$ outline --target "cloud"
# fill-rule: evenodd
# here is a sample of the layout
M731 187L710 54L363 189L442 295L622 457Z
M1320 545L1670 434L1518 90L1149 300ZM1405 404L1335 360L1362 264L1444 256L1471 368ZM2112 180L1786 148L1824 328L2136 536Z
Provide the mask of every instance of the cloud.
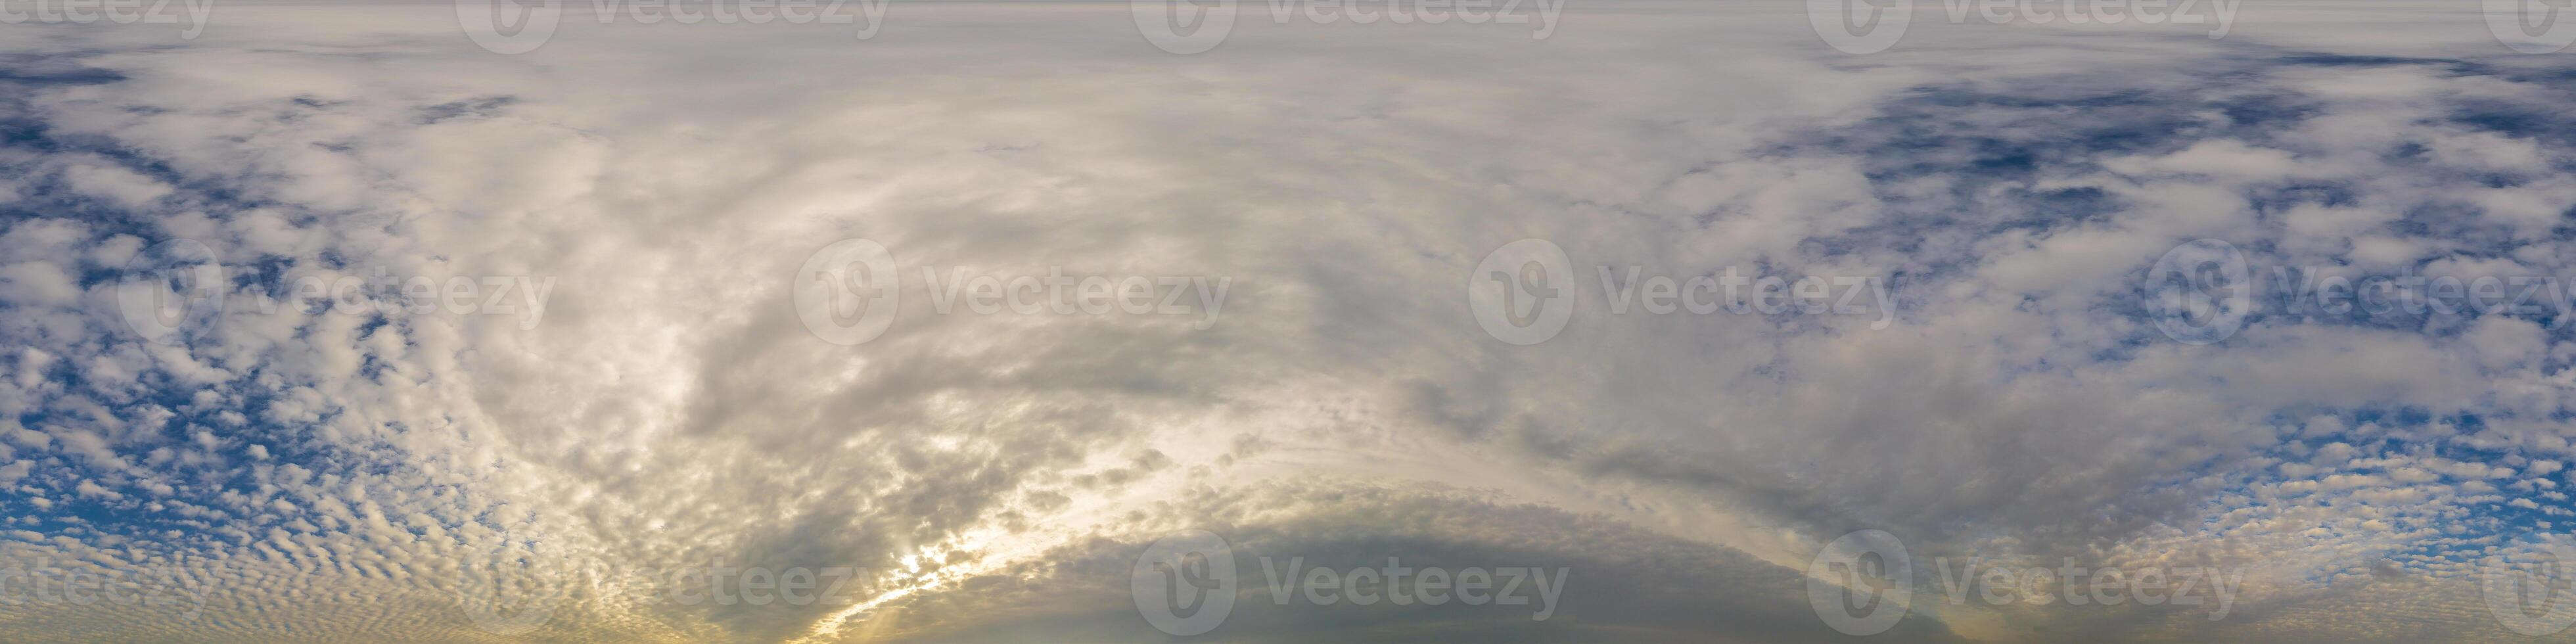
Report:
M2565 275L2566 79L2542 63L2501 57L2483 34L2423 36L2396 6L2301 18L2343 41L2249 23L2234 36L1924 23L1920 39L1864 59L1821 48L1795 13L1734 6L1575 7L1551 38L1489 26L1244 24L1223 49L1183 58L1144 45L1118 5L900 6L874 39L812 26L568 24L535 54L494 56L450 28L449 6L233 6L197 41L129 29L53 30L0 56L0 452L0 566L120 573L162 603L15 606L0 631L28 639L484 641L1126 641L1157 637L1127 591L1129 567L1156 537L1189 528L1225 534L1247 576L1281 555L1343 569L1382 561L1571 569L1561 613L1535 622L1524 607L1281 605L1255 586L1220 636L1237 640L1839 640L1801 592L1820 545L1857 529L1894 533L1927 572L1942 560L2241 572L2229 618L2184 606L1952 603L1926 571L1899 640L2480 640L2501 634L2474 593L2476 562L2560 519L2569 350L2556 312L2329 313L2272 284L2284 267L2354 280ZM1660 275L1864 276L1890 285L1889 327L1878 316L1612 313L1596 270L1632 267ZM940 311L931 276L1149 276L1229 284L1215 316ZM1557 243L1574 263L1572 323L1546 343L1505 345L1483 331L1458 287L1488 251L1528 237ZM2204 237L2240 248L2261 284L2243 330L2210 346L2175 343L2155 326L2146 278L2160 254ZM898 303L885 334L853 347L817 338L798 312L799 267L826 244L858 237L889 248ZM831 578L811 601L723 602L714 591L753 570ZM176 279L211 259L220 280Z

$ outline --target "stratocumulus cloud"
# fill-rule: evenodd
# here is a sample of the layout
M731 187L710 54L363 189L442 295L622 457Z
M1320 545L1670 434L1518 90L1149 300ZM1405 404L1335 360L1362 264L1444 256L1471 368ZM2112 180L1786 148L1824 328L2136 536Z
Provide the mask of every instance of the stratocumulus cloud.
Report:
M808 3L813 13L737 13L733 2L561 7L508 30L474 26L512 3L140 5L130 19L0 21L0 578L0 639L11 641L1965 641L2481 641L2576 638L2550 611L2497 609L2514 575L2567 545L2571 364L2563 287L2519 308L2326 309L2316 283L2397 284L2576 284L2565 219L2576 198L2576 76L2540 35L2496 33L2479 6L2423 2L2207 3L2202 22L2035 21L2025 8L1917 2L1899 38L1839 41L1800 3L1532 2L1479 4L1438 23L1406 3Z

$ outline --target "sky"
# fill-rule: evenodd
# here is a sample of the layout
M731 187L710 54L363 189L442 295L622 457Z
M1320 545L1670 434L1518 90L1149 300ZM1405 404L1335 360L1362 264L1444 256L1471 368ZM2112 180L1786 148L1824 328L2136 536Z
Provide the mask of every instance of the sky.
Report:
M32 642L2576 642L2576 503L2576 329L2575 21L2515 0L1679 1L1654 0L1021 2L686 0L380 2L0 0L0 640Z

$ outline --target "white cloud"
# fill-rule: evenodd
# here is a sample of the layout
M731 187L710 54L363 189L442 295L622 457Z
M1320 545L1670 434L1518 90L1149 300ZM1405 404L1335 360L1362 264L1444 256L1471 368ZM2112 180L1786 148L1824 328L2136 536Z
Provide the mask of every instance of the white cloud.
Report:
M5 116L45 125L43 153L7 144L0 165L26 180L0 208L0 332L9 542L0 562L99 560L178 570L212 617L57 608L0 627L110 639L493 639L469 613L483 591L705 564L869 570L826 602L745 608L588 593L562 599L528 637L567 640L997 639L1032 634L1142 636L1120 579L1141 543L1170 528L1222 526L1255 543L1360 557L1408 539L1444 556L1568 558L1602 574L1585 617L1495 635L1600 640L1621 632L1792 640L1822 633L1796 598L1814 545L1859 527L1896 531L1921 555L2237 566L2253 571L2233 622L2135 607L2016 606L1925 609L1903 639L2008 639L2037 631L2192 640L2416 638L2415 619L2467 641L2497 632L2469 615L2465 560L2507 527L2494 507L2557 508L2507 478L2549 476L2568 455L2558 391L2576 385L2555 330L2523 317L2339 320L2268 314L2215 346L2169 343L2140 314L2140 276L2159 254L2191 238L2229 239L2260 265L2333 265L2356 273L2563 274L2571 257L2541 239L2565 201L2551 135L2484 132L2460 112L2555 115L2565 96L2552 80L2440 60L2343 59L2274 45L2309 36L2249 28L2222 44L2125 32L1935 25L1884 56L1851 59L1817 46L1798 14L1751 7L1578 8L1563 33L1246 23L1224 49L1169 57L1136 39L1123 6L905 5L877 39L793 26L592 25L576 20L534 55L494 56L453 31L449 6L226 6L227 27L177 47L125 29L19 43ZM1484 252L1530 236L1558 242L1580 269L1633 264L1685 278L1727 269L1895 278L1893 329L1849 316L1611 315L1587 302L1561 336L1526 348L1493 341L1456 289ZM990 274L1131 274L1226 277L1234 290L1214 327L1117 317L939 313L916 276L959 267ZM799 323L790 282L809 253L844 237L883 242L906 280L892 330L855 348L819 341ZM381 273L554 283L542 315L376 315L294 299L295 279L362 282ZM220 310L177 345L147 343L118 308L113 279L179 261L154 243L201 241L235 273ZM2493 43L2421 36L2385 8L2324 19L2395 54L2481 56ZM1391 627L1404 618L1247 616L1294 639ZM1673 598L1710 586L1728 593L1707 619Z

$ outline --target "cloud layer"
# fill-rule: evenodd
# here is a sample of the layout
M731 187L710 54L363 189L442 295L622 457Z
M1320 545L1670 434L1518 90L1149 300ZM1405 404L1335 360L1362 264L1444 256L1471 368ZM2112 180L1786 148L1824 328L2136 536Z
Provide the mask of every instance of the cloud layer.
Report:
M1253 7L1220 49L1178 57L1145 42L1124 3L904 4L864 41L842 25L603 25L575 18L532 54L495 55L459 33L451 6L224 5L202 37L180 41L166 25L9 25L0 79L0 565L91 572L149 590L135 603L30 600L0 607L10 641L1130 641L1162 638L1130 595L1131 567L1158 537L1195 528L1226 537L1245 583L1222 640L1822 641L1843 639L1806 600L1809 564L1827 541L1869 528L1902 538L1919 574L1897 641L2485 641L2508 635L2476 587L2479 562L2555 529L2570 512L2565 310L2330 313L2272 286L2279 266L2355 280L2409 276L2576 278L2565 234L2576 88L2557 57L2507 54L2470 9L2397 2L2250 7L2222 41L2189 29L1918 23L1896 48L1862 57L1827 49L1795 5L1574 4L1544 40L1524 25L1273 24ZM1260 566L1295 556L1314 565L1569 569L1557 613L1533 622L1530 606L1275 605ZM1851 276L1885 283L1894 310L1872 315L1618 313L1601 275ZM2007 565L2234 572L2229 605L2067 605L2049 585L2008 602L1952 601L1936 566ZM1181 315L941 310L942 279L1054 275L1152 278L1227 290ZM1562 333L1523 347L1487 334L1462 290L1487 252L1519 239L1548 239L1570 258L1573 314ZM2241 331L2199 346L2158 330L2152 266L2197 238L2237 248L2261 285ZM901 302L884 334L855 346L826 342L799 319L800 266L843 238L888 248ZM814 601L720 602L704 570L815 573ZM136 327L132 301L190 302L183 286L219 291L157 336ZM455 305L393 310L409 277L463 288ZM162 277L212 260L227 271L219 284L173 284Z

